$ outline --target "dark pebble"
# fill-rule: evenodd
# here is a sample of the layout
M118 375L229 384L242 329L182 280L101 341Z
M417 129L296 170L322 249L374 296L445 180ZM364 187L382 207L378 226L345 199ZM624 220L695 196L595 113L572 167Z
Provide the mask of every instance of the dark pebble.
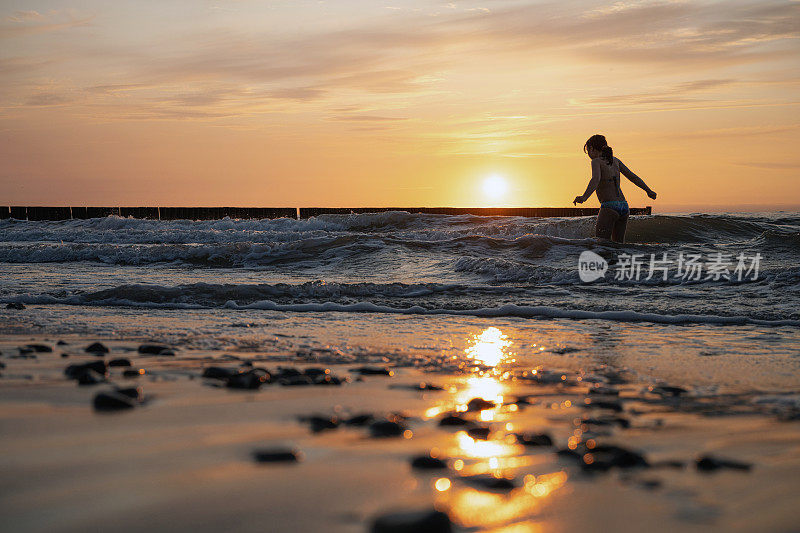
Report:
M356 426L363 426L373 421L375 417L371 414L359 414L361 415L356 415L352 417L345 421L345 425Z
M482 398L472 398L467 404L467 411L473 412L485 410L490 409L496 407L496 403L486 400Z
M102 383L106 382L105 376L97 373L89 369L85 369L78 373L75 378L79 385L86 386L96 385Z
M394 388L401 389L424 392L431 391L442 391L445 389L439 386L424 382L418 382L420 383L397 385L393 385L389 388Z
M599 386L589 389L589 395L612 396L619 396L619 390L608 387Z
M239 370L234 368L212 366L204 369L201 377L221 380L226 380L239 373Z
M372 524L370 528L370 533L452 533L452 525L448 515L439 511L433 510L429 511L401 512L388 514L378 517Z
M447 466L446 462L438 458L432 457L429 455L420 455L412 459L411 464L412 468L425 470L440 469L446 469Z
M50 346L42 344L27 344L25 347L38 353L48 353L53 352L53 348Z
M8 309L18 310L22 310L26 309L26 307L23 303L19 302L11 302L6 305L7 310Z
M513 490L517 485L513 479L503 478L498 478L491 475L477 475L473 476L466 476L461 478L470 484L485 489L503 491Z
M658 395L663 396L669 396L674 397L682 395L688 392L688 390L682 387L663 385L658 386L652 386L648 387L651 392Z
M742 471L749 471L752 466L751 464L707 455L699 458L696 462L696 467L698 471L706 472L710 472L722 469L730 469Z
M305 420L309 423L311 431L315 433L338 428L340 424L338 418L334 417L311 416Z
M516 398L513 402L509 403L515 404L519 406L522 406L533 405L533 402L531 400L529 396L521 396Z
M474 439L479 440L488 440L489 436L490 436L491 432L490 428L486 427L474 427L467 430L467 434Z
M126 358L118 358L112 360L108 362L108 366L111 367L128 367L132 366L130 360Z
M139 387L128 387L126 388L117 388L116 391L117 393L132 399L141 403L144 399L142 389Z
M101 375L106 375L107 367L105 361L98 360L87 363L70 365L65 368L64 373L68 378L77 379L78 375L88 370L93 371Z
M619 402L592 398L587 398L584 402L584 408L593 408L606 409L611 410L615 412L622 412L623 408Z
M569 457L577 460L583 470L589 472L606 471L614 467L623 469L636 467L645 468L650 466L645 457L637 452L613 445L598 444L593 448L588 448L582 443L574 450L559 450L558 454L564 457Z
M167 346L158 344L143 344L138 347L138 353L145 355L152 355L171 356L175 355L173 351Z
M470 425L471 422L458 415L450 414L440 419L439 424L441 426L463 426Z
M135 399L115 391L113 392L101 392L96 395L93 400L93 406L96 411L115 411L131 409L135 406Z
M65 352L63 352L59 355L63 358L68 358L69 356L69 354Z
M394 372L387 368L375 367L359 367L361 368L352 369L351 372L355 372L361 375L372 375L393 376Z
M581 424L601 426L608 426L617 425L623 428L630 428L630 422L628 419L621 417L608 416L606 417L583 417L581 420Z
M301 459L302 455L300 452L289 448L268 448L266 449L258 449L253 452L253 459L259 463L276 463L280 462L287 463L296 463Z
M259 369L253 369L246 372L238 373L230 376L225 385L230 388L252 390L260 388L264 384L270 382L270 376L266 371Z
M56 344L59 346L63 346L68 345L68 343L62 340L59 340Z
M396 437L402 436L406 428L404 425L396 421L384 420L372 422L369 427L370 435L375 438Z
M304 375L302 371L292 367L279 367L276 376L278 379L282 379L287 378Z
M608 369L603 374L606 379L606 383L609 385L620 385L625 384L630 381L619 372L614 370Z
M330 374L330 370L325 368L306 368L303 373L313 379L319 376L324 376L322 375Z
M551 438L548 434L526 433L521 434L515 434L518 443L527 446L535 447L536 446L552 446L553 442Z
M342 384L342 382L339 378L335 376L325 375L320 375L313 379L313 385L329 385L338 386Z
M651 464L651 467L656 468L667 468L680 469L684 468L687 464L683 461L675 460L663 460L661 461L655 462Z
M109 353L109 349L103 344L99 342L97 342L90 345L85 348L85 352L93 354L98 355Z
M285 377L280 379L279 382L282 386L305 386L312 385L313 381L308 376L302 375L294 375L296 376Z

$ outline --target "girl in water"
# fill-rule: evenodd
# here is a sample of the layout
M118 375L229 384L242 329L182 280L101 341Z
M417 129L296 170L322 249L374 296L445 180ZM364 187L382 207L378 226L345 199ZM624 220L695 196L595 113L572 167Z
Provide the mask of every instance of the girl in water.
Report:
M575 198L573 205L585 202L596 189L598 199L601 204L596 223L596 237L623 243L629 214L629 207L620 187L620 174L645 191L650 198L655 200L657 194L646 185L643 180L626 167L621 161L613 156L613 151L603 135L596 134L589 138L584 146L584 151L591 160L592 176L584 194Z

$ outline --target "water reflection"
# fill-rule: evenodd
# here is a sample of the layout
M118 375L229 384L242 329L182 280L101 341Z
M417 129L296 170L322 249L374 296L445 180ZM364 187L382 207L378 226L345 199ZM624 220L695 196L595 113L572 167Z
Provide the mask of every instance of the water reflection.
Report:
M495 367L505 360L508 356L507 349L512 343L504 333L499 329L495 327L489 327L479 334L474 336L470 345L465 351L468 357L476 362L489 367Z
M567 479L567 474L562 471L537 476L527 475L523 486L507 494L483 491L468 487L440 492L437 501L437 507L447 511L450 517L465 528L497 526L537 516L545 499L554 491L563 486Z
M434 484L437 508L446 511L455 522L466 528L494 527L525 524L524 531L537 531L537 523L528 521L539 514L542 503L568 480L565 471L537 472L538 468L553 469L545 455L530 453L519 443L513 432L519 415L519 405L507 402L510 383L505 367L514 361L509 338L498 327L490 327L471 337L464 351L466 359L461 368L470 375L458 380L450 390L449 398L426 411L426 416L431 418L454 413L468 421L472 425L453 431L449 446L442 450L443 455L451 458L455 477L437 479ZM517 487L506 491L484 490L470 482L474 476L513 480Z

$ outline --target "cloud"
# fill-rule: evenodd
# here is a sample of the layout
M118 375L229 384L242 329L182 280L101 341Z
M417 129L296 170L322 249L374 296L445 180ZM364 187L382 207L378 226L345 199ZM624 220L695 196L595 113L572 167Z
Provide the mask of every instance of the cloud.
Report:
M800 130L800 125L781 126L771 125L749 125L726 128L719 128L682 132L680 137L690 139L709 138L732 137L760 137L768 135Z
M39 12L33 10L27 11L19 10L8 16L4 20L14 23L27 22L35 20L40 20L44 18Z
M4 18L6 24L0 25L0 39L47 33L71 28L91 25L94 18L93 16L77 18L71 13L59 11L51 11L47 15L43 15L36 11L16 11L15 13Z
M585 106L630 106L651 105L676 107L676 105L685 104L695 105L701 102L718 101L718 98L698 98L690 95L714 89L736 85L736 80L730 79L705 79L681 83L665 89L655 91L623 94L611 95L571 100L572 105Z
M195 107L191 116L228 116L262 109L270 101L291 105L325 101L360 93L381 96L421 97L441 92L450 72L492 68L494 57L518 59L520 70L532 72L541 58L571 56L577 69L590 61L595 65L647 64L653 81L669 72L691 79L668 88L572 99L576 105L630 106L637 109L700 105L712 98L706 93L732 88L743 81L708 71L754 61L794 58L798 55L800 2L753 0L741 0L724 6L690 2L616 2L599 9L579 9L580 4L553 1L509 6L497 1L490 13L447 9L434 18L424 11L394 11L346 29L297 34L227 28L206 28L199 34L174 33L137 45L94 39L78 43L64 42L59 54L78 70L81 63L111 65L95 70L96 82L82 89L86 100L116 97L114 104L139 111L150 104L155 111L171 109L180 115ZM37 12L17 12L0 30L7 37L17 30L30 33L88 24L91 18L77 18L63 13L42 15ZM38 68L46 74L49 65L29 59L0 59L0 70L22 75L22 70ZM734 99L727 104L748 105L748 101ZM693 74L704 77L691 81Z
M319 99L325 96L328 91L320 87L308 86L304 87L288 87L272 90L267 93L270 98L295 100L302 101L307 101Z
M549 2L526 5L494 11L478 18L456 18L441 23L440 29L451 35L463 35L476 42L489 42L495 46L491 49L516 53L527 50L533 57L551 49L565 50L579 57L602 63L656 63L684 68L692 64L733 64L797 53L800 27L796 22L800 16L800 3L788 1L750 1L727 3L722 10L719 5L684 2L633 2L612 4L612 9L578 12L573 4ZM777 42L786 40L782 47L775 46Z
M768 162L737 162L736 165L756 168L774 170L791 170L800 169L800 163Z
M392 117L368 115L337 115L328 118L328 120L341 121L368 122L385 122L404 121L409 119L405 117Z
M64 105L73 102L74 98L65 94L51 93L40 93L29 97L24 104L30 106L38 107Z

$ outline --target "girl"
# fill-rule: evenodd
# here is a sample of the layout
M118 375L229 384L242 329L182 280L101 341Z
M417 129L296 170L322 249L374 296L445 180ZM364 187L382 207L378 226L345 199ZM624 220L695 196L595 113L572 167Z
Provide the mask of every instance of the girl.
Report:
M584 152L591 158L592 177L584 194L575 198L573 204L585 202L596 189L598 199L601 203L596 224L596 237L623 243L629 214L629 208L620 186L620 173L636 185L644 190L651 199L656 199L657 194L646 185L643 180L631 171L618 159L613 156L613 151L603 135L596 134L589 138L584 146Z

